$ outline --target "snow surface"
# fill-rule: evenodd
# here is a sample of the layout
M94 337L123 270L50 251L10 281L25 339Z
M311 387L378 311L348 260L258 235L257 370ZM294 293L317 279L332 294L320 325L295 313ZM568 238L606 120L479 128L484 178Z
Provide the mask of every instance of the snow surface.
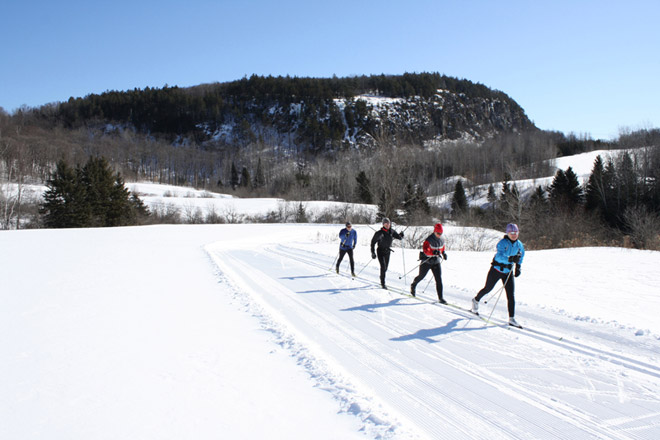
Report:
M355 254L359 279L349 278L346 258L339 275L330 270L337 254L339 225L285 224L159 226L95 229L1 231L0 240L0 439L217 439L293 438L297 439L660 439L660 296L660 252L612 248L584 248L528 252L516 288L517 318L525 330L505 327L506 297L497 300L498 288L480 304L483 317L492 313L493 326L463 310L483 283L494 251L458 251L465 229L446 226L449 259L442 266L446 300L458 307L437 305L431 274L418 286L418 300L378 286L378 266L369 256L368 243L376 226L355 225L359 241ZM417 249L402 249L397 241L386 280L394 288L407 289L415 273Z
M362 204L350 204L342 202L320 201L287 201L277 198L240 198L225 194L168 185L139 182L135 183L127 183L126 187L133 193L137 194L144 203L152 210L165 211L169 208L177 209L185 216L194 214L197 210L202 216L214 212L233 223L238 223L249 217L255 217L261 220L270 213L287 214L291 216L296 212L301 202L308 215L315 218L326 211L339 212L354 212L359 211L374 216L377 211L377 206Z

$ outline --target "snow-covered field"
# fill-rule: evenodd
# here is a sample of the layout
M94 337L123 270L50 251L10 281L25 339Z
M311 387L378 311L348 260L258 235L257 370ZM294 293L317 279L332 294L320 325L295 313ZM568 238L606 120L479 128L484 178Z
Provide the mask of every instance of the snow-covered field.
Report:
M517 317L524 330L486 323L463 310L483 284L493 252L460 251L450 247L442 267L446 299L457 307L436 305L431 273L418 287L419 300L378 288L377 264L370 258L367 245L375 226L356 225L360 242L355 254L359 279L350 279L345 259L340 276L329 270L337 254L339 225L291 224L234 224L136 227L103 229L1 231L0 241L0 439L249 439L272 438L309 439L660 439L660 252L612 248L566 249L528 252L516 287ZM418 249L400 249L397 244L388 273L388 285L406 290L414 275ZM506 317L506 298L496 301L497 288L481 310L500 324ZM464 235L462 228L447 226L444 231L450 241Z

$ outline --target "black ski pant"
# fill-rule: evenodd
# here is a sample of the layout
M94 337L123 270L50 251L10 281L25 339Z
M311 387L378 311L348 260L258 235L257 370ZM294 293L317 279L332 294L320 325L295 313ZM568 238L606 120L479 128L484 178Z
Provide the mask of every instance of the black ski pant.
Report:
M515 302L514 293L515 287L513 270L509 273L503 273L492 267L488 273L485 286L479 291L475 299L479 301L492 290L498 281L501 280L504 285L507 297L509 317L515 317Z
M382 248L377 248L377 256L380 266L380 277L381 285L385 286L385 277L389 264L391 249L389 248L386 249Z
M436 284L436 290L439 300L443 300L443 286L441 276L441 264L438 263L434 264L430 264L425 262L419 265L419 273L417 277L413 280L412 287L415 288L420 281L423 280L429 271L430 270L433 274Z
M341 263L345 255L348 254L349 258L351 273L355 273L354 266L354 264L353 249L340 249L339 254L338 260L336 266L337 271L338 271Z

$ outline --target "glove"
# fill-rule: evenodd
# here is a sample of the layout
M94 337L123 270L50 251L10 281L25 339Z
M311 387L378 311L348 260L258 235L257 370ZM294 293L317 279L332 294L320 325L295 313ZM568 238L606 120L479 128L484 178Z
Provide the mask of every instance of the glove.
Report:
M516 255L508 257L508 261L511 263L518 263L520 259L520 255Z
M447 260L447 256L446 252L443 251L442 254L443 259L446 260Z
M516 265L514 276L515 277L516 277L520 276L521 272L521 267L520 265Z
M435 249L432 251L433 255L437 256L440 255L440 251L437 249Z
M372 251L371 255L372 259L376 259L377 258L376 253Z

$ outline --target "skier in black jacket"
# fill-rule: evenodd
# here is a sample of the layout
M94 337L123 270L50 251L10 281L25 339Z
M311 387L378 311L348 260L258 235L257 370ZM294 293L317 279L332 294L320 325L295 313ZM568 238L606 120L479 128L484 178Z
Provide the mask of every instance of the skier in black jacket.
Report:
M387 289L385 282L385 276L389 263L390 253L393 252L391 248L393 239L403 239L403 232L399 233L390 228L391 224L389 218L383 218L382 223L382 228L375 233L371 241L371 255L373 259L378 258L380 266L380 279L382 288ZM377 251L374 250L377 243Z

